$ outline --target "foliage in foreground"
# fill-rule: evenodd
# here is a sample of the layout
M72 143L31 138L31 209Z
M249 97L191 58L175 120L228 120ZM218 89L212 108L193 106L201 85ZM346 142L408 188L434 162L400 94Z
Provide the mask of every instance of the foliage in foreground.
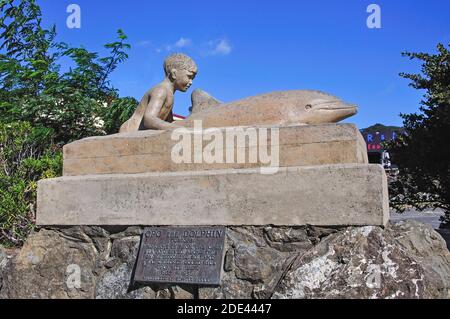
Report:
M420 210L430 207L444 209L445 215L442 219L441 227L450 227L450 149L448 141L450 134L450 51L444 45L438 44L436 54L418 53L406 53L402 54L412 59L418 59L422 62L421 74L408 74L402 73L401 76L411 80L410 86L416 89L425 90L419 113L401 115L404 121L405 134L389 145L390 150L393 160L400 167L400 174L395 182L391 184L390 192L392 205L400 210L404 209L405 205L410 205Z
M21 245L34 224L34 215L36 203L36 188L38 179L61 176L62 159L61 150L63 145L75 140L94 135L103 135L117 132L121 121L132 113L137 104L134 98L120 98L116 89L112 87L109 81L110 74L123 62L128 58L126 51L131 46L125 42L128 37L119 29L117 41L105 45L105 49L109 51L109 56L103 57L82 47L72 47L65 43L56 41L56 28L44 29L41 24L42 14L39 6L32 0L0 0L0 244L9 245ZM67 71L62 71L61 59L71 66Z

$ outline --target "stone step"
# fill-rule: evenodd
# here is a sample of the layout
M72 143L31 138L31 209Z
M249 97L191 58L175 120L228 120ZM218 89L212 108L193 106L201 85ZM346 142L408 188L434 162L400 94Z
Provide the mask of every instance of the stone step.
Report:
M360 225L385 225L389 218L388 196L386 175L381 165L355 164L338 164L334 165L279 168L274 174L261 174L260 168L201 171L77 176L43 180L38 183L38 194L37 225L244 225L279 225L294 226L307 224L321 226Z
M240 129L249 132L247 128L221 128L216 131L223 137L222 146L217 149L224 155L214 163L208 163L203 156L199 162L195 160L194 152L204 154L206 145L211 144L211 140L200 141L197 148L192 145L188 158L191 160L179 163L173 160L172 151L175 145L179 144L181 137L172 138L172 131L141 131L130 133L88 138L64 146L64 176L72 176L94 174L129 174L153 172L193 171L208 170L233 169L254 168L264 166L278 166L285 167L321 165L347 163L368 163L366 144L358 129L352 124L299 125L273 127L250 127L251 130L267 129L269 144L264 151L271 155L266 161L257 155L256 160L250 161L249 154L258 154L258 147L263 139L242 145L227 143L226 138L227 134L238 134ZM244 161L239 162L236 155L238 151L243 153L245 157ZM272 139L272 133L274 129L278 129L278 139ZM234 155L227 160L227 154L230 150Z

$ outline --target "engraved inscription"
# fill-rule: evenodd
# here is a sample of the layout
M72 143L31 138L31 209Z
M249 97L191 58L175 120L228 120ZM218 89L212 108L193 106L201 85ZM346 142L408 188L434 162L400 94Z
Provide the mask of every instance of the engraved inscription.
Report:
M136 270L135 281L147 283L180 283L206 285L219 285L222 265L225 233L225 227L153 227L144 229Z

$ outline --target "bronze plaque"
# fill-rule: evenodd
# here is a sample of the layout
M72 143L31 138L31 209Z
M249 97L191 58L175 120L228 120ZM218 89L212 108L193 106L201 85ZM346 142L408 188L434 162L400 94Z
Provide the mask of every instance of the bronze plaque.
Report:
M150 227L145 229L141 239L141 243L135 272L134 281L142 283L162 283L208 285L220 285L220 280L224 251L225 227Z

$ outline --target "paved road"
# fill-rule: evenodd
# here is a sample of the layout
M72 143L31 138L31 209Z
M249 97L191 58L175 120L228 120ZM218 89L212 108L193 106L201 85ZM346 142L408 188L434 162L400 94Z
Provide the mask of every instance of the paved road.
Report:
M438 209L434 210L426 210L422 212L419 212L415 210L408 210L401 214L396 213L391 211L390 221L397 221L411 219L424 223L432 225L435 230L440 233L445 240L450 251L450 229L439 229L440 222L439 218L443 215L443 211Z

